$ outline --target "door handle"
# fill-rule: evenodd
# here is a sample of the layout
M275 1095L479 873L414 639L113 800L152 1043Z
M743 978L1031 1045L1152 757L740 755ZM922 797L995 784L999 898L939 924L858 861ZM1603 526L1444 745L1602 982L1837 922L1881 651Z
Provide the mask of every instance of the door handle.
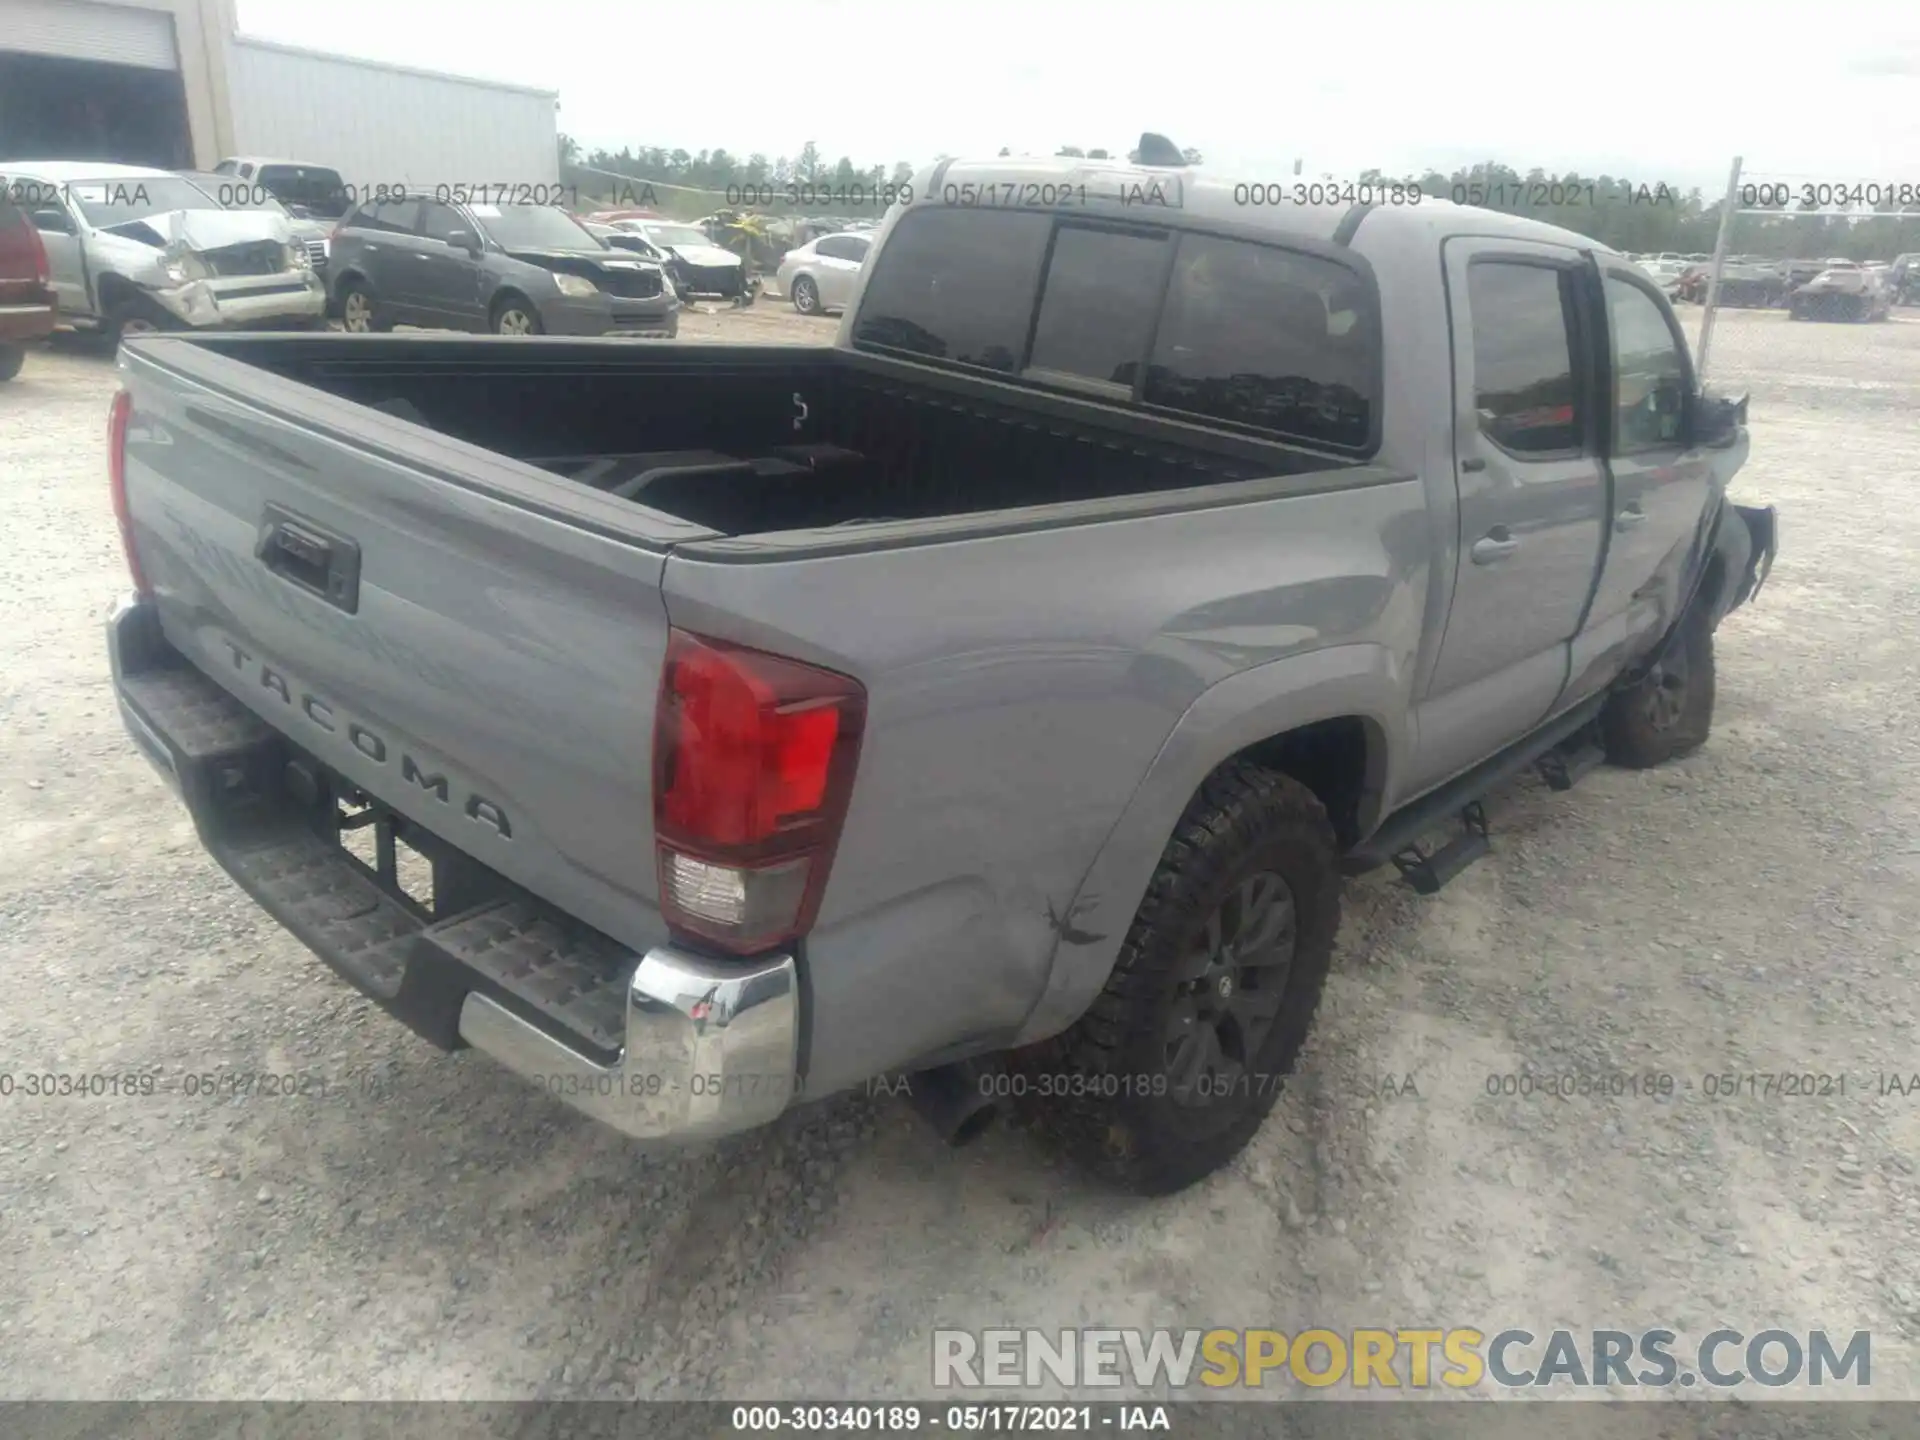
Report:
M1615 531L1624 533L1644 523L1647 517L1644 511L1637 505L1630 505L1618 513L1615 520Z
M1470 550L1470 556L1474 564L1485 565L1495 563L1513 554L1518 548L1519 542L1511 536L1505 527L1496 527L1493 531L1473 544Z

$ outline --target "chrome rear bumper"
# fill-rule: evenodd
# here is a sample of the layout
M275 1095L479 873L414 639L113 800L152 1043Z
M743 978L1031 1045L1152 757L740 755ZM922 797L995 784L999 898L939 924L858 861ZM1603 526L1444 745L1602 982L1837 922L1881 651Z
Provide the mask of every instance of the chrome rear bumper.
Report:
M465 1042L570 1106L630 1136L642 1139L687 1139L725 1135L769 1122L782 1112L797 1094L798 1001L795 960L787 954L761 960L745 971L661 946L645 954L628 987L624 1049L617 1064L601 1065L477 991L465 996L458 1029Z

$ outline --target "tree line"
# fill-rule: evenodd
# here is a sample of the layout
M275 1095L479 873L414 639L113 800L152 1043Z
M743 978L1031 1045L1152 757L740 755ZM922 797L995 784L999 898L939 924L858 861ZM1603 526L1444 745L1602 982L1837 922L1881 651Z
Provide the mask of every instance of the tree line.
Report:
M829 161L810 140L790 156L644 147L585 151L568 136L560 138L561 179L587 197L625 201L646 185L656 186L652 199L663 213L690 218L733 207L810 214L884 211L884 202L851 205L850 196L884 196L884 186L910 182L915 167L910 161L863 165L844 155ZM1421 194L1543 220L1626 252L1711 253L1715 247L1724 197L1666 183L1658 177L1521 171L1490 160L1447 173L1432 168L1417 176L1366 170L1349 183L1356 187L1417 186ZM1891 259L1898 254L1920 252L1920 202L1905 215L1856 218L1814 212L1785 193L1769 214L1735 214L1728 253L1787 258ZM1134 152L1064 145L1055 155L1096 159L1133 159ZM1286 186L1324 184L1335 177L1291 175L1278 180ZM1184 151L1188 164L1203 163L1199 150ZM1736 210L1761 207L1737 202ZM1762 186L1767 202L1776 197Z

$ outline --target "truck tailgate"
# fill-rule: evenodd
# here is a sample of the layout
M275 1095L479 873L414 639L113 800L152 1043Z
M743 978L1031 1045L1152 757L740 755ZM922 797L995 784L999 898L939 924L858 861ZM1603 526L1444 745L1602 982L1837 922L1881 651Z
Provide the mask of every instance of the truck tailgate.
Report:
M660 941L650 795L651 728L667 628L659 581L674 522L531 473L471 446L389 423L386 417L173 340L125 350L121 363L132 404L125 449L129 530L168 644L336 777L490 868L637 951Z

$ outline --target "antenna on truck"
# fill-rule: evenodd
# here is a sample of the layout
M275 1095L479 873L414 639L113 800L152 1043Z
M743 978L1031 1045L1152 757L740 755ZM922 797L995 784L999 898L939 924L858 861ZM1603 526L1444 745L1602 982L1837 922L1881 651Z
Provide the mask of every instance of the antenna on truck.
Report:
M1186 164L1185 158L1180 149L1166 136L1146 131L1141 137L1137 150L1137 163L1143 165L1180 167Z

